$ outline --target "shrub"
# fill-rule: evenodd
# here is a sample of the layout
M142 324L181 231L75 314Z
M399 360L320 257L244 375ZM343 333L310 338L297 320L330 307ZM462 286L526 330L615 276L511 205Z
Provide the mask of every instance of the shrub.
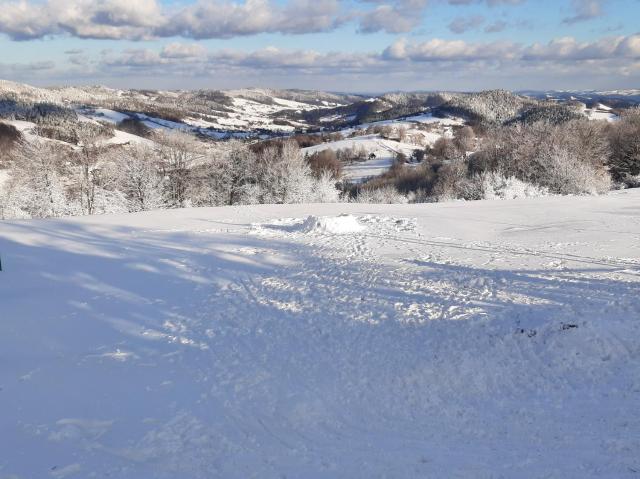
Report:
M548 189L524 182L512 176L508 178L499 172L486 172L477 176L476 180L480 182L484 199L513 199L527 197L533 197L546 196L548 193Z
M439 201L456 199L473 200L478 200L483 198L482 183L469 176L468 166L467 162L459 160L443 165L438 171L438 178L433 190L433 194Z
M516 125L505 128L499 128L490 133L483 143L479 151L470 158L469 167L471 174L499 171L507 177L513 177L523 182L548 188L550 192L560 194L578 194L602 192L610 188L610 179L605 166L607 159L607 145L602 125L584 120L577 120L558 125L540 122L530 125Z
M583 161L566 148L555 148L548 152L541 160L543 167L543 176L538 180L538 184L549 188L551 192L559 194L594 194L603 193L611 189L611 178L605 170Z
M152 134L152 130L148 127L141 121L137 119L131 118L127 118L118 123L117 129L131 134L145 138L149 138Z
M0 122L0 162L8 160L14 149L19 145L22 140L22 134L12 125Z
M609 154L608 163L613 179L629 187L637 186L640 175L640 106L624 114L618 123L610 126L609 135Z
M408 203L408 198L404 195L400 193L392 186L386 186L379 188L362 188L353 202L360 203L389 204L401 204Z
M335 179L339 179L342 174L342 163L338 158L335 151L330 149L326 149L315 153L306 158L315 177L320 178L324 173L328 173Z

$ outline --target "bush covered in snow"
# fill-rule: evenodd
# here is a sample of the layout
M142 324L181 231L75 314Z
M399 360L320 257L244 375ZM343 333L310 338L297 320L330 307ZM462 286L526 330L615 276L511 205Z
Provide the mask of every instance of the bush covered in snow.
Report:
M590 194L606 192L611 186L611 179L606 167L608 151L608 145L603 125L585 120L578 120L556 125L541 121L531 125L515 125L494 130L486 137L480 148L471 158L469 164L470 174L477 173L499 171L508 177L514 177L521 181L544 188L555 194Z
M392 186L385 186L380 188L365 188L360 191L354 201L354 202L359 203L386 204L399 204L408 203L408 197L400 193Z
M640 107L625 112L622 116L619 122L609 126L609 137L610 149L608 163L613 179L628 187L635 187L640 185Z
M512 176L508 178L499 172L487 172L479 175L478 179L481 183L483 198L488 200L495 199L512 199L530 197L546 196L549 189L524 182Z

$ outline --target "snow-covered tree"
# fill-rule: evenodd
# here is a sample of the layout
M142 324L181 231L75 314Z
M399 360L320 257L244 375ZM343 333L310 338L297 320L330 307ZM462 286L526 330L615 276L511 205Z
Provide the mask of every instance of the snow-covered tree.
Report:
M256 173L257 163L255 155L249 148L247 144L240 141L233 141L229 143L229 148L224 160L224 175L221 184L224 185L224 189L227 200L225 204L231 205L236 204L248 204L259 203L259 198L260 192L257 186L257 177Z
M312 195L309 199L309 202L320 203L335 203L340 201L340 192L336 186L336 180L333 174L326 170L325 172L321 173L319 177L315 178L313 186Z
M262 192L261 196L264 203L301 203L307 201L313 196L314 180L311 168L302 155L296 143L292 141L287 141L279 148L267 148L259 157L259 182Z
M12 175L7 188L11 199L6 201L20 209L27 217L41 218L61 216L77 212L77 206L67 197L63 180L63 159L65 152L58 146L49 142L38 141L24 144L18 149L13 166Z
M355 200L356 203L385 204L403 204L408 202L408 198L399 192L392 186L385 186L381 188L365 188L361 190Z
M118 190L124 194L129 211L141 211L159 208L165 204L163 195L164 189L163 180L158 168L158 154L153 148L143 145L135 145L124 150L120 156L119 160Z
M77 186L82 210L84 214L90 215L96 213L96 201L100 187L100 181L98 168L98 164L103 153L103 149L99 145L99 141L104 137L97 128L90 128L91 123L85 122L81 122L75 127L74 132L77 139L78 150L72 157L78 171L77 178Z
M156 134L155 139L160 146L161 169L165 177L165 186L168 205L175 207L182 207L187 205L187 191L189 187L189 178L191 170L204 158L203 146L191 135L178 131L160 132Z

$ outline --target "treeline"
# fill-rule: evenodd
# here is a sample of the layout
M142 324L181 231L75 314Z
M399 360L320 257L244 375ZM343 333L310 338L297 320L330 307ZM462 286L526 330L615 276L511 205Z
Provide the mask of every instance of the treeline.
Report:
M393 203L400 202L429 202L456 199L471 200L561 194L598 194L617 187L640 187L640 108L628 110L614 123L569 118L565 121L541 121L455 127L453 137L444 137L408 158L401 154L387 173L358 185L342 181L343 165L352 161L363 161L369 158L364 150L323 151L304 157L299 147L339 138L334 135L301 135L292 138L253 143L238 141L205 143L188 134L177 132L145 132L150 138L131 146L109 145L104 140L112 136L101 126L86 122L72 123L73 127L65 133L70 144L42 139L26 141L15 127L0 122L0 169L9 176L0 186L0 218L33 218L117 212L133 212L151 209L245 204L353 201ZM46 133L46 125L38 125L38 133Z
M42 125L65 124L78 122L78 118L76 112L69 108L51 103L33 102L4 97L0 99L0 118L14 120L27 121Z
M3 166L9 170L9 178L3 186L0 198L0 218L42 218L74 215L140 211L161 208L267 203L331 202L340 199L334 176L324 169L312 169L294 142L285 142L278 146L269 146L258 152L252 150L247 143L236 141L225 142L224 149L212 149L188 135L176 132L157 134L152 142L127 146L102 146L92 131L75 132L82 137L75 148L44 140L28 142L7 138L15 136L15 131L5 128L10 134L5 135L7 144L11 142L10 153L3 156Z

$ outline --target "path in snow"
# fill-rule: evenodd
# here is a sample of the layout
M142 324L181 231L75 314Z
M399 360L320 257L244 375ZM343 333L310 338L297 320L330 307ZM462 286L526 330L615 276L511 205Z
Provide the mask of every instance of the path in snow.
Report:
M640 297L640 191L626 191L604 197L555 198L429 205L302 205L194 209L62 220L1 223L0 246L4 269L0 276L0 407L0 478L63 477L173 478L250 477L636 477L640 467Z

